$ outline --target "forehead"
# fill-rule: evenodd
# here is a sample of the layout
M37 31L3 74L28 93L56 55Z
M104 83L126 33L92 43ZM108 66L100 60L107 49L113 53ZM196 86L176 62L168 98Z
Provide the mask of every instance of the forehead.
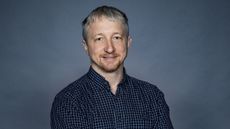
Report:
M87 29L89 33L102 32L100 33L105 32L116 31L122 33L123 33L124 29L124 24L122 24L122 22L120 20L112 18L102 17L97 17L99 18L94 18L94 20L88 24L88 25Z

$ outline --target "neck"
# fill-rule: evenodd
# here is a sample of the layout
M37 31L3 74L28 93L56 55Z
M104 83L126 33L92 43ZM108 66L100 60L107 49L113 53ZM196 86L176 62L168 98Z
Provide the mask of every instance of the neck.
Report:
M102 76L106 79L105 80L109 82L110 88L112 93L115 94L116 94L118 84L119 84L123 77L123 66L119 68L115 71L113 72L106 72L96 68L92 67L92 68Z
M119 70L121 71L116 71L116 73L110 73L106 75L108 76L105 76L105 79L109 82L111 91L114 95L115 94L117 90L118 85L121 81L123 77L123 69Z

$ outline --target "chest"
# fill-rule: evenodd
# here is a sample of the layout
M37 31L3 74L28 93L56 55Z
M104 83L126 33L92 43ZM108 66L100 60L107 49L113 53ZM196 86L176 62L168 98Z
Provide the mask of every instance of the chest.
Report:
M108 92L99 92L101 93L93 94L95 95L88 100L91 102L87 102L87 107L85 111L87 115L87 119L89 123L92 128L97 128L104 129L102 128L127 129L146 129L153 128L157 121L157 111L154 107L154 103L151 103L144 95L137 93L127 92L121 93L117 95L114 95Z

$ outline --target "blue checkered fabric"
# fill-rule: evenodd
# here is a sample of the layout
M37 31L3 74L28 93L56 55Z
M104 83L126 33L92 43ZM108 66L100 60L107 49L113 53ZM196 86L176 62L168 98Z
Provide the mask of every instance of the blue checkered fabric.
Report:
M163 93L155 86L149 83L133 78L126 74L125 69L123 79L119 85L117 91L115 95L111 93L108 82L91 68L90 68L87 74L84 75L84 76L72 83L57 94L54 100L51 111L51 128L54 129L119 129L173 129L173 127L169 115L169 109L165 101Z

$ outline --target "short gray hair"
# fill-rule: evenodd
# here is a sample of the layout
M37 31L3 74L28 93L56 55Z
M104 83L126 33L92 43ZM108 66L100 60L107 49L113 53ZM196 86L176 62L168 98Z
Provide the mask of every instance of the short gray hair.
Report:
M102 17L103 16L110 19L114 20L118 20L121 21L121 22L124 26L124 31L125 31L128 38L129 32L128 19L125 13L118 9L114 7L110 6L104 6L106 5L98 7L91 12L82 22L82 35L84 40L86 41L87 37L87 27L97 19Z

